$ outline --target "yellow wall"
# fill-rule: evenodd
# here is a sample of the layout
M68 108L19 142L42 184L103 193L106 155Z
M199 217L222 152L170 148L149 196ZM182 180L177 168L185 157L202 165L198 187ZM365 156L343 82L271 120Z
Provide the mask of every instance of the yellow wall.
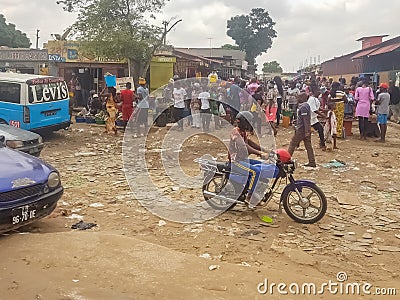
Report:
M168 83L169 79L173 77L174 69L174 64L176 61L176 57L171 57L157 56L152 59L150 66L150 93Z

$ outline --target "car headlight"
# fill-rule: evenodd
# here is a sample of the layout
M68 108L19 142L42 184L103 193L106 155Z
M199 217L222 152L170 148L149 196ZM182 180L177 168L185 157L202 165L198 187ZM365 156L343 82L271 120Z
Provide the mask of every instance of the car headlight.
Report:
M43 143L43 138L40 136L38 139L38 143L40 144Z
M47 183L50 188L55 188L59 186L61 181L60 180L59 174L56 172L51 172L48 177L48 183Z
M19 140L7 140L6 143L7 146L14 149L21 148L24 146L23 142Z

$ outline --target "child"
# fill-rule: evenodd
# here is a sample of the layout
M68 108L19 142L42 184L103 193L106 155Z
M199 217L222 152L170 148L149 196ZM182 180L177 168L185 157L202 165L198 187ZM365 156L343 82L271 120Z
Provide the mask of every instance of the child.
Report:
M325 124L324 131L325 139L328 143L329 142L333 141L333 149L338 149L337 144L337 123L336 116L334 112L336 108L336 103L334 102L329 102L328 105L327 121Z
M388 88L389 88L388 84L384 83L382 83L379 88L380 88L380 92L376 101L377 107L376 112L378 116L377 121L378 121L381 133L381 138L376 142L380 142L384 143L387 129L387 123L389 111L390 98L390 94L388 92Z

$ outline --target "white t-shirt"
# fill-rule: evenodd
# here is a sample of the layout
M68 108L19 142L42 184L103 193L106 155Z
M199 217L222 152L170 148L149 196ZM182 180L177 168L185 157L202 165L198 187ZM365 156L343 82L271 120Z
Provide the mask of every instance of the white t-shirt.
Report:
M184 101L187 94L184 88L178 88L180 89L174 88L173 92L174 102L174 107L177 108L185 108L185 103Z
M201 92L198 97L201 101L201 109L204 110L209 109L210 107L209 99L211 96L209 92Z
M310 96L307 102L309 104L311 112L311 125L318 123L318 116L316 112L317 111L320 109L320 101L316 98L314 96Z

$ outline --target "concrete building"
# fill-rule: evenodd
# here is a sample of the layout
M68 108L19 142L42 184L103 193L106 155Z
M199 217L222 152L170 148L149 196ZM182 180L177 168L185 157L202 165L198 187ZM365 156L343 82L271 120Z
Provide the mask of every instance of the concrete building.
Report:
M0 71L7 71L18 72L22 73L44 75L48 75L49 69L48 70L49 64L48 53L46 49L44 50L35 49L15 48L10 48L2 46L0 49Z

